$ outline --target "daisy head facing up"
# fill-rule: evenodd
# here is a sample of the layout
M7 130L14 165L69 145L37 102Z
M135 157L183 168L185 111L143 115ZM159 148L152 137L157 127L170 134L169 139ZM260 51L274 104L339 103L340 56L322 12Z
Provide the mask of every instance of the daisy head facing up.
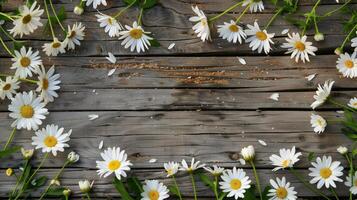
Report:
M145 185L144 183L143 190L144 190L141 194L142 197L141 200L163 200L168 198L169 196L169 191L165 185L157 180L145 180Z
M121 44L122 45L127 49L130 48L131 53L132 52L136 50L138 52L136 53L145 52L151 45L150 40L153 40L153 38L149 36L150 32L146 32L135 20L132 27L128 25L125 25L126 30L120 32L121 38L120 36L119 40L123 40Z

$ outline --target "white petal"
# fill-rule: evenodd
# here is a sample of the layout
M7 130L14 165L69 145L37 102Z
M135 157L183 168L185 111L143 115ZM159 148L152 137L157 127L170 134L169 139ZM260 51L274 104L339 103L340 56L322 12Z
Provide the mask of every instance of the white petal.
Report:
M91 114L89 115L88 116L89 120L91 120L91 121L96 119L99 118L99 115L95 114Z
M154 158L153 158L149 160L149 163L154 163L158 160Z
M246 161L244 159L240 158L239 161L241 165L246 165Z
M279 93L273 93L269 98L276 101L279 101Z
M98 149L102 149L103 147L103 145L104 143L102 139L101 142L99 144Z
M266 142L262 140L258 140L259 143L264 146L267 146Z
M108 52L108 57L105 58L110 62L114 64L115 62L116 64L116 59L114 55L110 52Z
M175 45L175 43L171 43L168 47L168 50L171 50Z
M310 81L314 79L317 74L315 73L316 74L312 74L305 77L308 81Z
M109 71L107 75L109 76L113 75L116 70L116 68L114 68L110 70Z
M241 57L237 57L240 63L244 65L246 65L246 63L245 59Z
M280 33L283 35L287 34L289 31L289 29L285 29Z

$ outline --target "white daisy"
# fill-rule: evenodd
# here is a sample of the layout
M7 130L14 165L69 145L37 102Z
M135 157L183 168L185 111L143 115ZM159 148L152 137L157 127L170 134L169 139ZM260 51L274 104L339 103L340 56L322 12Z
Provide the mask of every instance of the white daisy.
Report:
M122 25L114 18L108 15L101 13L94 15L97 17L97 21L100 23L100 27L104 28L104 30L110 37L114 37L119 36L119 32L123 29Z
M351 98L348 104L348 106L352 108L357 109L357 98L355 97L353 98Z
M41 66L38 71L39 76L38 77L39 81L37 83L38 86L36 90L38 92L40 92L40 96L44 103L53 102L55 97L56 99L58 96L56 90L59 90L60 88L59 84L62 82L59 80L60 74L55 74L55 69L53 65L46 74L45 67Z
M291 36L289 32L288 37L288 38L284 39L288 42L287 43L283 43L282 48L287 48L287 50L286 54L291 54L291 59L295 57L295 62L298 62L300 58L305 64L305 60L309 62L310 62L309 58L309 54L315 56L315 51L317 51L317 47L312 46L312 42L310 42L306 41L307 37L306 35L300 37L299 33L292 33L292 35Z
M234 20L231 20L230 23L224 22L224 25L218 25L218 29L219 37L220 37L227 40L229 42L237 43L238 40L240 44L242 43L242 39L244 40L246 39L246 35L242 27L238 25L237 24Z
M357 171L356 171L353 177L353 178L352 180L351 175L347 176L346 178L345 185L350 188L349 190L352 194L356 195L357 193Z
M250 145L247 147L242 148L241 153L242 156L245 161L250 161L254 160L255 155L255 151L254 146Z
M163 200L168 198L169 196L169 191L166 186L161 183L157 180L145 180L145 185L143 186L143 190L144 190L141 194L142 197L141 200Z
M29 93L25 92L16 94L16 96L12 99L11 103L8 107L8 109L11 113L8 115L12 118L16 120L10 125L13 127L17 127L17 129L25 128L28 130L37 130L39 126L46 117L44 116L48 114L48 110L45 107L45 103L41 102L41 98L36 96L31 90Z
M246 43L250 43L249 46L253 51L258 50L258 53L261 53L263 49L266 54L268 54L271 49L270 44L274 44L274 42L272 40L273 36L274 38L275 33L268 34L266 30L261 30L257 22L254 22L254 26L248 24L247 26L248 28L245 32L247 36L251 36L246 39Z
M68 24L68 29L67 36L64 42L65 43L67 44L67 49L75 49L75 45L81 46L80 45L80 41L84 39L85 33L84 35L85 26L82 25L82 23L75 23L74 25L73 23L72 29Z
M231 170L226 170L221 176L222 182L219 182L220 188L224 191L222 192L228 193L226 197L233 197L236 199L240 198L244 198L244 194L248 188L249 190L251 181L244 171L243 169L236 169L235 167Z
M243 4L241 5L243 6L247 6L249 5L250 12L258 12L256 11L262 12L264 9L264 5L262 0L244 0Z
M296 194L298 193L295 190L294 192L294 187L290 187L290 183L286 181L286 178L284 177L281 178L283 179L279 179L277 176L276 181L270 178L270 183L273 188L268 191L270 192L266 195L270 197L269 200L296 200L297 198Z
M213 165L213 168L207 167L203 167L205 170L214 176L219 176L223 173L225 169L221 167L216 166L218 165Z
M311 116L310 122L312 127L314 128L314 132L319 134L323 132L324 132L325 129L327 125L327 122L326 121L322 116L318 115L312 113Z
M331 92L332 87L335 82L333 81L325 81L324 85L323 86L319 84L318 85L316 93L317 94L313 96L315 100L311 105L312 108L314 109L319 106L323 104L328 98Z
M96 7L100 5L107 6L107 4L106 0L86 0L86 5L87 7L92 4L93 8L96 9L98 8Z
M206 165L204 164L200 164L200 161L195 162L195 158L192 158L190 166L187 163L184 159L182 160L181 165L179 170L183 171L187 171L187 172L191 173L196 170L200 168L202 168Z
M40 16L43 14L44 10L40 9L39 5L36 9L37 2L35 1L30 8L25 5L19 7L20 16L13 21L13 23L14 27L8 31L15 36L20 35L21 38L23 35L27 35L34 32L38 27L42 26L42 24L40 21Z
M352 78L357 77L357 59L356 55L357 53L356 51L349 55L348 53L342 54L340 54L338 60L337 59L337 64L336 66L339 72L343 74L344 77Z
M341 166L339 161L332 161L332 160L331 156L325 157L327 156L323 156L323 158L317 157L316 162L312 162L313 167L309 168L310 171L309 176L313 177L310 183L313 184L317 183L317 188L320 189L324 184L327 189L331 186L331 187L336 188L335 181L342 182L344 181L338 177L343 176L343 167Z
M271 165L276 166L273 170L274 171L276 171L282 169L289 168L293 167L295 163L299 161L299 156L303 155L302 154L301 152L296 152L295 146L290 150L291 149L286 149L284 148L279 150L279 154L280 156L274 154L270 156Z
M112 147L114 148L109 148L102 153L101 152L101 157L102 157L104 161L96 161L98 170L97 171L99 176L103 177L101 176L107 177L113 173L115 173L116 178L120 180L122 176L123 177L126 177L127 175L125 171L129 171L132 164L128 159L127 161L127 155L124 150L121 151L119 147Z
M164 167L167 174L167 178L168 177L175 175L178 172L179 168L179 163L175 162L167 162L169 163L164 163Z
M46 43L42 46L43 50L47 56L56 56L60 53L65 53L66 43L64 42L59 41L57 38L54 38L52 42L48 43Z
M150 34L150 32L145 32L143 28L135 22L134 20L132 28L128 25L124 25L127 30L123 31L120 32L121 38L120 36L119 40L123 40L121 44L122 45L126 48L126 49L130 47L130 51L134 52L135 48L138 53L143 52L151 46L149 39L150 40L154 39L150 37L146 34Z
M32 72L36 72L37 68L42 65L42 61L39 55L39 51L32 51L32 50L31 46L28 50L23 46L20 50L21 51L14 50L15 57L11 59L14 63L12 64L11 69L15 69L15 76L22 78L31 77L32 77Z
M194 11L197 16L190 17L189 20L189 21L193 22L197 22L192 28L199 38L204 42L211 39L210 36L210 31L208 22L207 18L202 10L200 10L197 6L193 7L192 5L192 10Z
M352 39L351 42L351 47L355 47L354 51L357 51L357 37L356 37ZM356 33L357 35L357 30Z
M9 100L10 99L13 97L13 94L16 94L16 91L19 87L19 83L17 79L10 76L9 76L7 77L6 77L5 81L4 81L0 79L0 97L3 101L4 100L6 96Z
M64 128L60 128L56 125L51 124L53 125L48 125L44 128L35 132L35 136L32 137L32 143L35 147L35 149L42 149L43 153L47 152L51 152L55 156L57 155L57 151L62 152L63 152L65 147L69 147L69 146L66 142L70 141L70 137L72 130L70 130L66 133L64 133Z

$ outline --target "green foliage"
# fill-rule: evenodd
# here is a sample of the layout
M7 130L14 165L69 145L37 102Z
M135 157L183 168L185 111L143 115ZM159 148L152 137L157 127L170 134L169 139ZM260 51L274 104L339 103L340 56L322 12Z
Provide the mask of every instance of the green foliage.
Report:
M154 47L160 47L161 45L158 41L158 39L157 41L154 37L152 40L149 40L151 46Z
M135 2L135 4L138 4L140 8L147 9L154 7L158 2L158 0L124 0L125 3L129 5Z
M130 195L128 192L126 187L123 182L119 180L116 178L115 177L113 183L116 189L119 193L120 194L122 199L125 200L134 200Z
M59 24L59 23L56 18L56 17L51 15L48 20L45 26L44 30L47 32L48 32L50 27L49 25L49 21L51 22L52 26L60 25ZM57 17L60 22L63 22L67 17L64 6L62 6L57 13Z
M170 192L171 193L178 197L179 196L179 192L175 186L168 186L168 188Z
M129 192L133 194L134 194L136 200L138 197L140 200L141 192L143 192L143 187L141 183L138 179L139 178L133 177L131 177L127 179L127 183Z
M14 50L20 50L22 46L23 47L25 43L25 42L26 41L13 41L13 44Z
M214 182L210 177L205 174L201 173L200 175L199 173L199 177L202 182L212 190L215 190L215 187Z
M352 140L357 141L357 122L356 122L354 114L350 111L346 109L344 111L344 121L342 121L343 126L342 131L346 136Z
M0 151L0 158L2 158L7 157L16 152L20 150L22 148L18 146L14 147L12 147L5 150Z
M270 0L277 8L278 9L282 9L281 15L286 14L292 14L296 12L298 7L298 0Z
M309 162L313 161L315 158L315 153L313 152L309 152L308 157Z
M35 178L32 180L27 188L28 189L37 189L45 185L48 179L46 176L40 176L42 177Z
M66 189L62 187L51 187L46 194L46 196L55 197L62 197L63 195L63 191Z

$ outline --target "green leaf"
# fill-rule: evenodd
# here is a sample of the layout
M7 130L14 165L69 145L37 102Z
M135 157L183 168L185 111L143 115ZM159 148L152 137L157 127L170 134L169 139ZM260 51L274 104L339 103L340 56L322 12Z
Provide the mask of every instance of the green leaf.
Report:
M129 194L125 186L122 181L121 181L116 178L115 177L113 183L115 187L121 196L123 200L134 200Z
M14 147L12 147L5 150L0 151L0 158L2 158L7 157L16 152L20 150L22 148L18 146Z
M128 185L129 191L135 194L137 196L135 197L140 197L142 190L143 192L143 187L140 181L135 177L131 177L127 179L127 183Z
M19 50L24 46L25 42L23 41L14 41L13 44L13 46L15 50Z
M200 174L199 175L199 176L202 182L209 187L210 187L210 189L214 190L214 182L206 175L202 173Z
M63 191L66 189L62 187L52 187L48 190L47 195L48 196L55 197L59 197L63 196Z
M149 40L151 46L154 47L159 47L162 45L154 38L151 40Z
M48 32L50 30L49 21L51 21L52 26L60 25L59 24L59 23L56 18L55 16L50 16L48 19L48 20L45 26L44 31ZM62 6L57 13L58 20L61 22L63 22L67 17L64 6Z
M272 188L270 186L266 186L263 191L262 193L263 199L264 200L268 200L271 198L267 195L269 194L269 190Z
M179 192L175 186L168 186L169 191L176 196L179 196Z
M313 152L309 152L308 157L308 159L310 162L314 160L315 158L315 153Z
M142 2L140 5L140 7L144 9L148 9L153 7L159 2L156 0L141 0Z
M248 189L247 188L245 195L244 193L244 198L242 199L247 200L256 200L255 190L255 186L254 185L250 185L252 186Z
M138 0L124 0L125 3L129 5L130 4L131 4L136 1Z
M33 179L30 183L28 188L31 189L36 189L41 187L45 185L48 179L46 176L41 176L41 177Z

